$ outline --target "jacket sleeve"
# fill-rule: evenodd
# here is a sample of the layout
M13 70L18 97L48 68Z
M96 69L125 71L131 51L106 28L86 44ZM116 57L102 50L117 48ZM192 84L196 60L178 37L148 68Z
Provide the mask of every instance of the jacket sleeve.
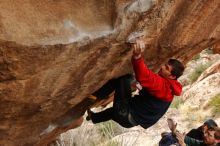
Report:
M157 74L154 73L145 65L144 60L145 59L141 58L139 59L132 59L133 71L134 69L136 79L141 85L141 86L149 91L155 91L159 90L158 91L162 89L164 85L163 82L164 82L162 78Z
M203 142L189 137L187 136L185 136L184 141L187 146L201 146Z

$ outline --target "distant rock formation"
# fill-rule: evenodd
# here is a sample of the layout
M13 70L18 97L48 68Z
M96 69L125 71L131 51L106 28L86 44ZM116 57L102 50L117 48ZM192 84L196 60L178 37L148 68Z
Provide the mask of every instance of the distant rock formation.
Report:
M177 58L181 60L185 63L198 53L205 48L214 44L220 40L220 0L206 1L190 1L180 0L176 1L148 0L114 0L110 1L102 0L97 1L93 0L88 1L84 0L76 1L69 0L37 1L26 1L4 1L0 2L0 40L0 116L0 145L7 146L18 146L45 145L63 131L55 133L51 132L49 138L40 135L49 125L52 122L60 121L65 114L70 113L73 121L79 119L90 104L84 104L85 98L99 88L110 79L131 72L130 58L132 50L126 45L126 41L142 35L148 48L144 53L146 61L151 68L156 70L161 63L171 57Z
M206 105L206 104L209 100L211 98L215 96L220 93L220 72L219 68L220 64L220 61L218 61L206 70L198 79L192 86L191 84L189 88L183 95L183 99L186 100L186 104L193 106L201 107L201 108Z

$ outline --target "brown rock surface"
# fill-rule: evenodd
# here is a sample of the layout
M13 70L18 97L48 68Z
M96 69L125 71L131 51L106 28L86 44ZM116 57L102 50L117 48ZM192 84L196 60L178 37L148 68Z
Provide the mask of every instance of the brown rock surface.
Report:
M171 57L178 58L186 63L189 60L196 54L205 48L214 44L220 40L220 1L216 0L204 1L200 0L196 1L186 1L184 0L172 1L155 0L151 1L143 0L139 1L125 0L117 0L113 1L101 0L100 1L90 0L73 1L69 0L54 0L46 1L40 0L36 1L30 0L18 1L8 0L0 2L0 40L0 116L0 145L7 146L17 146L44 145L53 139L58 134L63 131L51 133L49 138L45 139L46 136L40 137L40 133L46 129L49 123L60 120L66 113L70 113L73 120L78 119L89 105L88 103L82 104L87 96L99 88L107 81L112 78L131 72L130 57L132 51L126 46L125 42L129 36L135 36L135 32L141 32L144 36L148 48L145 52L146 61L151 68L154 64L156 69L158 65Z
M215 43L213 46L213 49L212 49L214 53L219 54L220 54L220 42L217 42L219 43Z

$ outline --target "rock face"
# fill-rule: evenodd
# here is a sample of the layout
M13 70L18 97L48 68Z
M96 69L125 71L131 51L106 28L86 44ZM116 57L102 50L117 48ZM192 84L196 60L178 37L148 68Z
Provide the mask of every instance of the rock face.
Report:
M213 47L213 52L216 53L220 54L220 42L216 43Z
M90 103L85 101L85 98L99 88L107 81L112 78L131 72L130 58L132 50L126 45L126 41L142 34L148 48L144 53L146 61L151 68L155 70L163 62L172 56L186 62L203 49L220 41L220 0L204 1L200 0L196 1L190 1L180 0L176 1L150 0L116 0L112 1L102 0L97 1L93 0L84 0L78 1L66 0L36 1L26 0L21 2L9 0L0 2L1 11L0 16L0 100L0 145L7 146L17 146L44 145L54 138L58 133L51 133L50 137L45 140L45 136L40 136L41 132L48 127L49 123L60 120L66 113L70 113L73 121L81 116Z

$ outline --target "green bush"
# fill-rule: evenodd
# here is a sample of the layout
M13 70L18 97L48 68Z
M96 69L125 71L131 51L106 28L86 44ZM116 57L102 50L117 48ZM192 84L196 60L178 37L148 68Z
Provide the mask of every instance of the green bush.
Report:
M198 65L189 77L191 82L191 83L195 82L202 73L209 67L210 67L211 63L212 62L207 62L206 64L202 64Z
M179 97L175 96L172 102L170 107L173 108L174 108L178 109L179 107L183 102L184 101L180 98L182 97Z
M196 60L195 61L199 59L200 58L200 54L196 54L198 55L193 56L192 60Z
M207 54L214 54L212 48L209 48L205 50Z
M213 112L214 114L219 113L220 113L220 93L215 96L208 102L208 106L212 108L213 108Z

